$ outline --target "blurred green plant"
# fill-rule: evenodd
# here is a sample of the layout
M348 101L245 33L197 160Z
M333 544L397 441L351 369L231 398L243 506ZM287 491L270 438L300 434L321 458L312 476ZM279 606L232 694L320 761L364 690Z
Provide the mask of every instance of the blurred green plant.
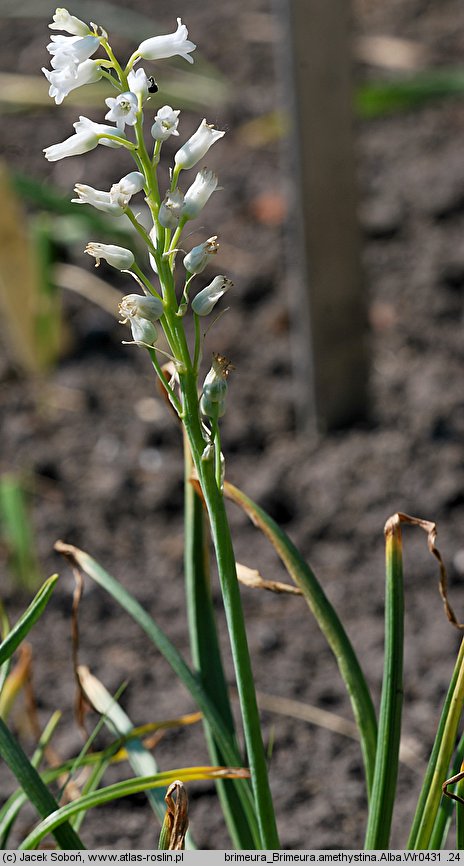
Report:
M42 578L36 552L36 546L27 501L27 496L23 481L19 474L11 472L0 475L0 536L7 551L11 572L18 586L31 591L36 589Z
M381 117L393 113L418 109L434 101L464 96L464 68L439 68L426 70L384 81L369 81L358 86L355 95L355 106L357 111L362 117L369 118Z

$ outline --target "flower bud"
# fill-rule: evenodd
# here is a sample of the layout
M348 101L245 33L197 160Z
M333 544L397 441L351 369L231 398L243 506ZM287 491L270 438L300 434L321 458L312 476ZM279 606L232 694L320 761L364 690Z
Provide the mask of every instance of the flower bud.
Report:
M142 318L152 322L156 321L164 314L164 308L161 299L154 296L147 296L135 294L130 294L123 297L119 307L119 311L125 320L135 317Z
M181 169L187 169L191 168L201 160L215 141L224 136L225 132L216 130L213 125L207 124L206 119L203 119L198 129L175 155L175 164Z
M130 92L131 92L137 96L140 96L143 102L148 97L149 89L149 80L143 68L138 68L140 69L130 71L128 75L128 83Z
M96 243L92 242L87 245L84 252L96 258L96 263L95 267L99 267L101 259L105 260L109 264L113 267L120 270L129 270L135 262L135 258L133 254L130 250L119 246Z
M179 122L178 117L180 110L173 110L170 106L166 105L159 109L155 117L155 121L151 128L151 134L154 140L163 142L172 135L178 136L179 134L177 128Z
M157 329L153 323L143 318L134 317L129 320L131 328L134 343L142 343L150 346L154 345L157 339Z
M121 323L125 324L129 321L131 328L134 342L152 345L156 342L157 336L157 331L154 322L158 320L163 314L164 310L161 299L151 296L142 296L135 294L131 294L122 298L122 300L119 306L119 311L122 317Z
M123 208L127 207L133 195L143 190L145 182L144 176L141 172L133 171L122 178L117 184L113 184L109 193L111 201Z
M205 379L203 386L200 404L200 408L203 414L211 418L218 417L222 417L226 409L225 402L227 390L227 379L231 366L230 362L223 356L214 353L212 361L212 366Z
M160 206L158 216L158 221L164 228L171 229L177 228L182 211L183 208L184 198L180 190L176 189L176 190L167 192L165 197Z
M188 40L188 31L186 26L182 25L181 18L177 18L177 29L175 33L152 37L143 41L137 49L136 54L146 60L154 60L163 59L179 55L192 64L194 59L188 55L197 47L194 43Z
M218 178L213 172L203 168L197 175L194 182L189 188L185 194L183 211L182 215L188 219L195 219L206 204L212 194L217 189Z
M210 259L210 258L218 252L217 236L213 236L203 243L195 247L184 257L183 262L185 268L189 273L196 274L200 273L204 270Z
M232 281L221 275L214 278L213 281L196 295L192 302L192 308L195 313L200 316L205 316L210 314L215 305L224 294L233 286Z

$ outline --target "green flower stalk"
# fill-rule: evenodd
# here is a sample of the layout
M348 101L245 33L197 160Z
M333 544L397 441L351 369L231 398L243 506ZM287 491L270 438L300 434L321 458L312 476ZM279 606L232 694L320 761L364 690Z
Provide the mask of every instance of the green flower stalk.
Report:
M99 146L124 148L135 163L135 169L113 185L108 193L80 183L76 185L77 203L89 205L116 217L125 214L146 245L146 262L137 261L132 250L92 241L84 251L118 269L130 272L146 294L125 295L120 304L121 322L130 324L134 343L148 351L155 371L184 427L196 475L208 513L228 627L240 701L247 758L250 770L260 847L274 849L279 846L235 564L235 559L223 495L224 459L221 452L219 422L226 409L227 375L231 365L220 355L214 355L211 369L199 388L199 379L203 342L198 318L208 316L232 284L223 274L215 277L206 288L195 290L191 313L194 323L192 340L184 324L189 313L191 284L213 261L219 245L215 234L189 251L182 250L182 233L187 222L199 216L218 187L217 175L202 167L184 195L178 184L181 173L195 167L225 134L203 119L195 133L177 149L170 171L170 188L163 199L160 195L157 172L164 142L171 136L179 136L179 111L166 104L154 112L149 103L158 86L137 63L142 59L151 62L178 55L191 63L195 44L188 39L187 27L177 18L177 30L171 34L154 36L143 41L124 67L114 56L106 30L93 24L88 25L59 8L50 27L64 30L70 36L53 36L49 48L52 70L43 70L50 83L50 94L59 105L71 90L103 76L115 87L116 95L106 99L105 125L82 117L74 124L75 135L44 150L49 162L85 153ZM132 206L132 198L143 191L151 216L151 227L142 226ZM175 371L170 383L165 379L161 364L167 353ZM162 330L169 350L158 348L158 328ZM144 124L146 113L153 144L149 149ZM107 55L101 59L94 56L99 52Z

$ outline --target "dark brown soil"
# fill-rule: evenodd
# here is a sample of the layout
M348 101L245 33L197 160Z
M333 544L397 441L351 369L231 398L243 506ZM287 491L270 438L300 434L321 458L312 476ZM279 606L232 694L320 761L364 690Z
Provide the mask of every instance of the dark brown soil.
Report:
M464 287L464 102L456 98L420 110L357 124L364 260L370 307L372 359L369 424L316 439L294 430L288 300L282 290L287 244L279 208L262 207L265 194L284 198L291 181L277 141L253 149L242 134L244 123L275 108L278 91L273 35L279 40L279 19L264 1L181 4L175 10L165 0L156 4L158 32L170 32L175 15L182 15L203 53L232 82L231 104L206 115L229 134L213 150L208 164L219 172L224 191L214 196L197 236L218 233L223 241L221 267L235 282L229 310L208 337L208 347L230 356L237 369L232 378L222 434L229 478L267 508L300 546L344 620L378 702L383 662L383 526L390 513L404 511L439 522L439 545L449 568L454 606L462 611L464 487L463 297ZM67 567L52 551L57 537L85 548L134 593L188 658L182 567L182 470L180 437L174 421L156 396L150 364L143 351L120 345L126 334L116 319L79 297L65 293L63 303L69 338L67 350L45 382L32 382L18 376L6 355L1 363L2 468L26 472L33 487L33 519L44 575L59 570L62 576L45 615L30 637L34 653L33 684L42 726L57 707L64 712L55 745L62 758L77 753L83 742L73 716L74 686L71 657L70 616L73 582ZM263 736L273 744L270 771L283 848L355 848L362 847L366 806L359 748L355 742L297 719L263 712ZM406 633L404 737L417 753L417 768L401 766L392 847L404 846L425 764L460 638L444 617L437 589L437 572L421 534L408 529L405 533ZM322 707L350 719L350 708L331 654L302 600L242 589L258 690ZM88 583L81 611L81 658L111 691L128 682L121 701L136 725L193 711L192 700L138 629L101 590ZM119 153L100 148L89 155L49 165L41 158L41 148L66 138L78 113L65 102L63 107L9 116L1 125L7 164L70 191L77 180L104 189L128 170ZM358 1L354 23L360 34L388 34L416 40L428 49L432 63L455 65L462 61L464 12L457 0L393 2ZM148 848L155 846L156 828L142 796L91 813L81 831L87 847ZM1 18L2 70L33 74L46 63L46 20ZM227 848L229 843L213 787L201 782L190 789L192 830L199 848ZM261 570L266 578L284 577L274 554L240 513L230 509L238 560ZM162 769L207 761L200 726L167 734L155 751ZM14 619L26 602L8 575L3 554L2 594ZM131 0L130 10L153 15L149 0ZM19 820L13 843L27 831L30 817ZM193 128L198 118L185 113L182 134ZM226 667L233 681L227 639L222 629ZM118 37L116 49L127 54L134 44ZM1 768L3 789L8 795L14 782ZM84 265L80 248L75 247L71 261ZM118 292L132 291L131 284L118 282ZM221 600L215 583L218 615L222 623ZM107 778L120 778L120 768Z

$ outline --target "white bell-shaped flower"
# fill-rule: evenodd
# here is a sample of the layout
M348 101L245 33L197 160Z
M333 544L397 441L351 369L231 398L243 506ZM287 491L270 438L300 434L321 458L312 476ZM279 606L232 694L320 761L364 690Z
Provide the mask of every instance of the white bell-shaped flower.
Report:
M109 147L118 147L122 146L121 142L108 139L103 136L108 135L113 135L117 134L119 138L125 138L124 134L115 128L94 122L83 116L80 116L79 121L74 122L75 134L64 141L55 145L50 146L44 149L45 158L49 161L56 161L60 159L85 153L95 148L99 143Z
M91 130L76 133L62 142L48 147L44 149L45 158L51 162L57 161L63 158L79 155L88 152L97 147L99 140L97 135Z
M207 152L214 142L224 136L225 132L217 130L203 119L198 129L179 150L175 155L175 164L181 169L187 169L191 168L199 162Z
M218 177L212 172L205 168L198 173L193 184L189 188L185 194L183 211L182 215L188 219L195 219L206 204L212 194L217 189Z
M105 115L105 119L109 120L115 123L119 130L124 130L126 124L130 126L134 126L137 120L138 104L138 98L133 92L126 92L118 95L116 98L109 97L105 99L105 103L109 107L110 111Z
M143 191L145 180L144 175L140 172L134 171L126 175L116 184L111 187L110 194L111 201L123 208L127 207L133 194Z
M52 68L56 70L68 69L72 71L76 71L78 66L93 55L100 45L100 41L98 37L89 34L83 37L75 36L67 36L57 35L52 37L47 49L52 56L51 63Z
M116 141L111 138L106 138L105 135L116 136L120 139L125 139L126 137L123 131L120 130L113 126L102 124L93 121L81 115L78 122L77 120L73 125L77 133L87 131L91 131L98 136L98 143L111 148L118 148L122 146L121 141Z
M177 127L179 122L178 117L180 113L180 110L173 110L170 106L166 105L159 109L155 117L155 121L151 128L151 134L155 141L159 141L163 142L172 135L178 136L179 134Z
M196 295L192 302L192 308L195 313L200 316L205 316L210 314L216 304L220 299L233 285L232 281L221 274L213 279L213 281Z
M90 186L78 183L74 188L74 192L77 194L78 198L70 200L74 203L83 204L88 204L105 213L115 216L119 216L123 214L130 201L131 196L141 191L143 188L145 180L142 173L135 171L125 176L117 183L112 186L110 192L95 189Z
M177 17L177 29L174 33L170 34L152 37L143 41L137 49L136 54L146 60L156 60L163 59L179 55L192 64L194 59L188 55L197 47L194 43L188 40L188 31L186 26L182 24L181 19Z
M59 70L49 70L42 67L42 71L50 84L49 92L49 96L55 99L56 104L61 104L66 96L73 90L85 85L93 83L101 79L102 75L101 68L97 62L89 59L80 63L76 70L66 68Z
M129 270L135 262L135 258L133 254L129 249L114 245L110 245L92 242L85 247L85 252L96 259L95 267L99 267L101 259L105 260L109 264L113 267L119 270Z
M72 15L64 8L57 8L53 16L52 23L48 25L51 30L62 30L72 35L81 36L81 37L87 35L90 31L89 27L84 22Z
M83 204L88 204L105 213L115 216L119 216L123 214L123 207L112 201L110 193L95 189L87 185L77 183L74 188L74 191L78 197L70 200L74 203Z

